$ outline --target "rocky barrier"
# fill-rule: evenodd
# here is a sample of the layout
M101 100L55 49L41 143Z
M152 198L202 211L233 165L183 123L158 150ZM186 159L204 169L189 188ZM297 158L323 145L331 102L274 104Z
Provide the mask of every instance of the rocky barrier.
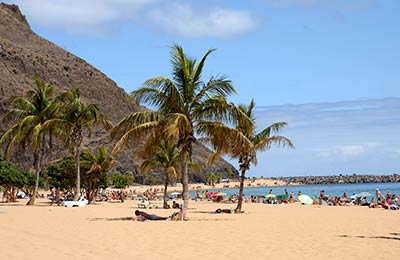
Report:
M274 177L269 179L276 180L285 181L288 185L295 184L305 185L306 184L331 184L354 183L377 183L396 182L400 182L400 175L396 174L390 175L358 175L354 174L352 175L348 175L326 176L302 176L280 177Z

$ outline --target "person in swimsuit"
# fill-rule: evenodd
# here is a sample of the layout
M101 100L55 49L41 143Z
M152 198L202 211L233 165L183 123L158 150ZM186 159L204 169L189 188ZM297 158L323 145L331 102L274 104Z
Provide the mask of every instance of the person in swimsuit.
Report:
M161 217L155 214L149 214L143 211L136 210L135 213L135 215L139 218L143 218L147 220L166 220L169 218L165 217Z

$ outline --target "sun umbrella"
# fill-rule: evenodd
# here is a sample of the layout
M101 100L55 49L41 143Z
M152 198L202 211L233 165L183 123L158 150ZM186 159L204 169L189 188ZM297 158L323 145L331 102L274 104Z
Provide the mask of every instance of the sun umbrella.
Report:
M306 195L301 195L299 196L298 197L299 201L303 204L309 205L313 204L313 200L310 196Z
M177 196L181 194L180 192L173 192L169 194L172 196Z
M356 197L366 197L371 196L371 194L367 192L361 192L357 194Z
M272 194L268 194L267 193L266 198L276 198L276 195Z
M288 196L285 194L279 194L281 195L277 195L276 198L279 200L288 199Z
M227 193L217 192L217 193L213 195L215 196L225 196L226 194Z

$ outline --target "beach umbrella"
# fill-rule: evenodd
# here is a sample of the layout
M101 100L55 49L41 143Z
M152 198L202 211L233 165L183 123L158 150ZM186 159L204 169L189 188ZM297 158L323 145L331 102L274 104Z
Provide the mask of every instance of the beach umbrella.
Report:
M361 192L357 194L356 197L366 197L371 196L371 194L367 192Z
M308 205L309 205L313 204L313 200L310 196L306 195L302 195L298 196L299 201L303 204Z
M285 194L279 194L281 195L277 195L276 198L279 200L288 199L288 196Z
M218 192L213 195L215 196L225 196L226 194L227 193Z
M177 196L181 194L180 192L173 192L169 194L172 196Z
M272 194L268 194L264 197L269 198L276 198L276 195Z

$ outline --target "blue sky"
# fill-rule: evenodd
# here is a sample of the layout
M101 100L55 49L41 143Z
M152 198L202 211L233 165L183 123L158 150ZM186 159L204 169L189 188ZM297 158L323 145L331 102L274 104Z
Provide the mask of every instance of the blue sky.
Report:
M140 87L146 79L159 75L170 76L168 45L179 43L191 57L201 57L207 49L218 48L210 57L206 65L205 78L217 74L227 75L233 82L239 94L230 99L236 103L248 103L254 96L257 106L257 117L260 127L275 121L287 121L289 125L283 134L295 141L296 150L292 151L275 149L259 155L258 166L249 170L249 176L321 175L345 173L378 173L391 174L399 171L400 148L398 135L400 128L400 72L400 0L270 0L226 1L221 0L191 1L175 0L171 1L151 0L41 0L19 1L4 1L18 4L35 32L84 59L102 71L128 92Z

